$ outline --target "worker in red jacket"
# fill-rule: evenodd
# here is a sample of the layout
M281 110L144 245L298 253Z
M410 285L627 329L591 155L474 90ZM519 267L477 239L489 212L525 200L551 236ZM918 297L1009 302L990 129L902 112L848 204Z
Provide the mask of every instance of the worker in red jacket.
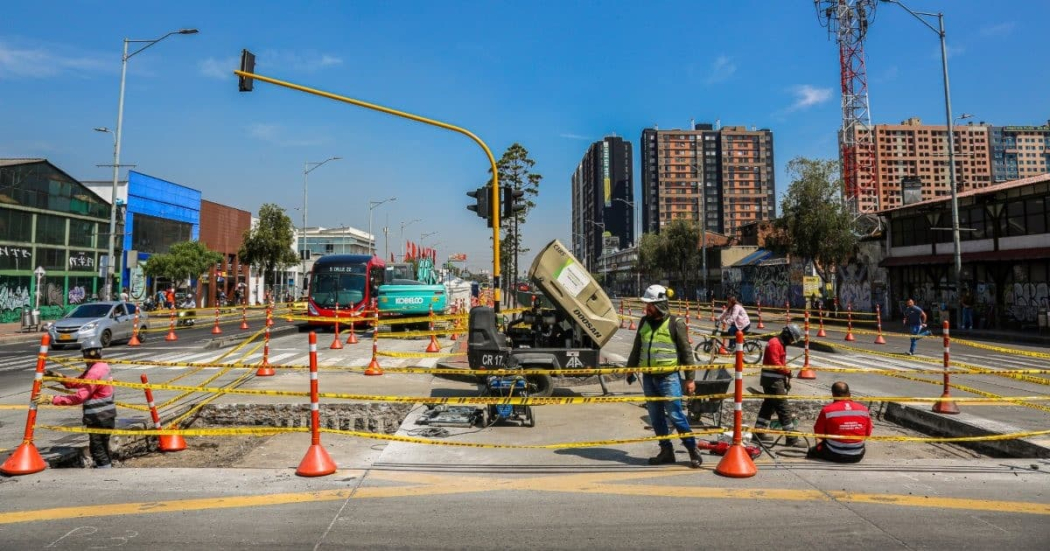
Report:
M108 364L102 361L102 345L97 339L93 338L81 345L86 367L84 373L79 377L77 382L61 382L64 387L75 390L75 394L54 396L42 392L35 400L38 405L54 405L59 406L82 405L83 413L83 424L89 428L113 429L115 427L116 411L112 385L102 383L112 380ZM110 468L112 464L109 449L110 434L89 433L89 449L95 468ZM48 369L44 375L62 378L62 374Z
M802 331L794 323L783 328L780 335L769 340L764 353L760 382L764 395L786 396L790 390L792 373L787 366L786 347L802 338ZM787 400L783 398L765 398L761 404L755 426L756 429L768 429L774 410L780 420L782 431L797 431L797 424ZM768 443L773 440L770 435L756 432L755 437L760 443ZM787 436L784 445L791 447L798 444L798 436Z
M818 434L842 436L842 438L828 438L818 441L817 445L808 450L807 459L824 459L830 461L844 463L855 463L861 461L865 453L865 443L863 438L872 435L872 425L868 408L861 404L852 400L847 383L839 381L832 385L833 402L825 406L820 413L814 426L814 432Z

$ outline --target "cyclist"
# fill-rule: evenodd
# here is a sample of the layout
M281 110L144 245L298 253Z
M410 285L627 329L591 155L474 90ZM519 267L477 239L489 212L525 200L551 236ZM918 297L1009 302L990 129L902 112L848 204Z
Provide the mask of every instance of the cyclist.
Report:
M731 337L729 351L734 350L736 345L735 341L737 333L741 332L746 335L749 332L751 325L748 315L743 305L739 304L735 296L729 296L727 300L726 309L724 313L718 318L718 323L723 324L730 324L723 334Z
M790 389L791 371L786 366L786 347L802 338L803 334L797 325L791 324L782 329L780 335L769 340L766 346L760 380L764 395L786 396ZM796 431L797 424L787 400L783 398L765 398L761 405L755 425L756 429L768 428L775 410L784 431ZM798 437L788 436L785 441L786 446L795 446L798 442ZM756 438L763 442L769 442L773 439L767 434L755 433Z

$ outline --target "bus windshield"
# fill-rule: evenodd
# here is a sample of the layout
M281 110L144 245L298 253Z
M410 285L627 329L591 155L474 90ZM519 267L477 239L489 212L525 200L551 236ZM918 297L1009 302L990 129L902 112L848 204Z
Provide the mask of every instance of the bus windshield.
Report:
M333 308L337 305L349 307L354 306L364 299L367 281L366 273L367 267L365 263L336 266L326 266L316 270L310 283L310 298L319 306L326 308Z

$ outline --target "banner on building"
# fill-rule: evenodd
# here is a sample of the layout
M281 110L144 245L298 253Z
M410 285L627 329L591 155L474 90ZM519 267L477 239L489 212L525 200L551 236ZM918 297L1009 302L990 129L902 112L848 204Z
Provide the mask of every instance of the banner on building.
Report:
M467 255L464 253L457 253L451 254L448 258L449 262L465 262L467 259Z
M821 278L817 276L803 276L803 293L805 297L813 297L820 296Z

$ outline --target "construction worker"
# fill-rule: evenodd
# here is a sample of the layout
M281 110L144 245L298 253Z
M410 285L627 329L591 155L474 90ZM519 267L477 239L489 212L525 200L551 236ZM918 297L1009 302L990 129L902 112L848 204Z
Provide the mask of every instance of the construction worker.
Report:
M666 436L670 434L668 422L673 424L678 433L691 433L691 428L681 405L682 387L682 376L679 372L679 366L693 365L693 353L688 343L688 331L684 320L670 314L669 291L662 285L651 285L641 299L645 304L644 316L641 321L628 360L628 366L647 367L663 367L667 370L655 373L644 373L642 377L643 391L646 397L672 397L676 400L647 401L646 405L652 427L657 436ZM660 450L658 455L648 459L650 465L676 463L673 446L669 440L659 440ZM702 460L694 438L690 436L681 439L689 455L691 468L701 468ZM695 392L694 372L687 369L684 373L686 391L690 394ZM633 373L627 380L630 385L634 380Z
M839 381L833 384L831 389L834 401L822 409L814 426L815 434L840 435L848 438L829 438L821 440L807 451L807 459L824 459L829 461L845 463L855 463L861 461L865 453L865 443L863 439L850 437L870 436L872 432L872 425L868 408L852 400L847 383Z
M77 389L75 394L54 396L42 393L34 401L40 405L83 405L83 424L89 428L104 428L111 429L115 427L116 409L113 397L113 386L94 384L90 381L111 380L109 364L102 362L102 344L95 338L82 344L82 352L86 365L85 372L78 377L85 382L62 382L67 389ZM112 464L109 452L110 435L91 433L89 437L89 452L96 468L110 468ZM45 375L52 377L64 377L61 373L46 369Z
M763 359L763 368L761 371L760 384L765 395L786 396L791 388L790 384L792 373L786 366L786 347L802 338L802 332L795 323L782 328L780 335L769 340L766 347ZM772 415L775 410L783 431L797 431L797 424L787 400L782 398L765 398L761 405L755 427L757 429L765 429L769 427ZM773 441L771 436L763 433L755 433L756 438L764 444ZM788 436L785 440L785 446L795 446L798 442L798 436Z

